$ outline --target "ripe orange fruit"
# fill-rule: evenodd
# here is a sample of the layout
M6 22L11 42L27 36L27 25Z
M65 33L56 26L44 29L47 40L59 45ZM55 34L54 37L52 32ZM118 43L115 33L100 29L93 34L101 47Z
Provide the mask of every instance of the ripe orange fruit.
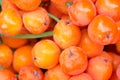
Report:
M30 45L26 45L21 47L16 49L14 53L13 62L13 67L16 72L19 72L22 67L29 65L34 65L32 58L32 52L31 54L32 47Z
M68 80L93 80L91 76L87 73L81 73L81 74L73 76Z
M113 43L115 38L116 38L116 35L118 32L117 26L114 20L111 18L107 16L101 15L99 15L95 17L89 25L88 28L88 34L91 40L95 42L96 43L103 45L113 44L111 43Z
M64 14L68 14L68 6L65 4L68 2L72 2L72 0L52 0L50 1L54 4L52 5L55 5L56 9L60 12Z
M88 74L90 74L93 79L94 80L109 80L112 74L112 64L107 58L100 56L96 56L98 57L91 58L89 61L87 70Z
M23 22L22 24L22 19L18 11L15 10L10 8L8 8L4 10L3 9L0 15L0 33L3 34L7 35L8 36L13 36L17 34L19 34L20 31L22 27Z
M17 7L8 0L2 0L2 6L1 4L2 10L4 10L8 8L12 9L16 9L17 11Z
M105 15L110 17L116 21L120 20L120 1L118 0L96 0L96 4L95 4L98 14L100 14Z
M28 43L28 39L24 39L16 38L2 37L1 38L2 40L4 44L5 44L12 48L18 48Z
M67 48L71 46L75 46L79 44L81 36L81 32L78 26L76 26L73 24L71 22L68 16L66 16L62 17L62 18L55 26L53 32L53 36L54 40L58 46L62 49L63 49Z
M113 58L109 53L109 52L104 51L100 54L98 55L106 58L112 63L113 63Z
M23 14L23 22L26 29L33 34L39 34L47 30L48 27L50 23L50 19L47 12L44 8L40 7L39 8L33 11L27 12Z
M87 54L88 58L91 58L97 56L102 53L104 46L93 42L89 37L88 34L87 29L83 29L82 31L81 38L79 45L85 52Z
M57 65L58 63L58 61L60 53L60 48L56 45L54 41L48 39L45 39L41 40L34 45L32 50L32 54L34 62L34 63L37 67L45 69L49 69Z
M62 69L66 74L72 75L76 75L81 73L85 71L87 67L88 62L87 57L87 56L81 48L74 46L72 46L63 50L60 56L59 62Z
M17 80L17 79L14 73L9 70L5 69L1 69L0 72L0 80Z
M19 72L19 76L18 74L19 78L18 76L19 80L43 80L43 74L42 70L34 66L25 66L21 68Z
M52 2L51 2L49 7L48 8L48 12L52 14L58 18L61 18L63 14L64 13L62 13L57 9L55 4ZM57 6L58 6L58 5L57 4Z
M0 44L0 66L4 67L2 68L7 68L11 66L13 59L13 53L11 49L11 48L4 44Z
M60 65L58 65L50 69L48 69L45 73L44 80L69 80L70 76L64 73L62 70Z
M10 1L14 4L20 9L24 11L30 11L34 10L40 5L41 1L42 0L8 0Z
M71 20L73 24L83 27L81 26L85 26L88 25L91 21L96 15L96 10L95 6L91 0L77 0L76 2L75 0L71 6L69 6L68 11L69 17L70 15L70 20Z

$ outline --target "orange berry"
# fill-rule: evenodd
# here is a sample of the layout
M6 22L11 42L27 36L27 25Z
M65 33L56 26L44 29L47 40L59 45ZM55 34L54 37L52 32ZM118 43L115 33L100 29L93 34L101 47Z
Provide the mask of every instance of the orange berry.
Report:
M50 69L48 69L45 73L45 75L44 80L69 80L70 76L64 73L62 70L60 65L58 65Z
M99 56L100 56L107 58L112 64L113 62L113 57L108 53L110 52L103 51Z
M97 56L102 53L104 46L99 44L95 43L89 38L88 33L86 29L83 29L82 32L81 36L82 34L81 39L79 45L85 52L87 54L88 58L91 58Z
M60 51L59 47L55 44L56 43L51 40L47 39L42 39L44 40L41 40L34 45L32 51L32 52L34 63L37 67L45 69L49 69L57 65L58 64L59 54L60 56Z
M32 47L28 45L24 45L26 46L23 46L19 48L16 49L14 53L13 62L13 67L16 72L19 72L22 67L29 65L34 65L32 58L32 52L31 54Z
M0 33L3 34L7 35L8 36L13 36L17 34L19 34L20 31L22 27L23 22L22 24L22 20L21 17L19 13L18 11L17 13L17 11L13 9L8 8L4 10L3 9L0 15Z
M60 56L59 62L62 69L66 74L72 75L76 75L81 73L85 71L87 67L88 62L87 57L87 56L81 48L74 46L72 46L63 50Z
M0 44L0 66L4 67L2 68L7 68L11 66L13 59L13 53L11 49L11 47L10 49L7 45L3 44Z
M43 74L42 70L34 66L25 66L21 68L19 72L19 76L18 74L19 78L18 76L19 80L43 80Z
M30 11L34 10L40 5L41 1L42 0L8 0L10 1L14 4L20 9L26 11Z
M111 18L107 16L101 15L99 15L95 17L89 25L88 28L88 34L91 40L95 42L96 43L103 45L113 44L111 43L113 43L115 38L116 38L116 35L118 32L117 26L114 20Z
M100 14L105 15L110 17L116 21L120 20L120 1L118 0L96 0L96 4L95 4L98 14Z
M70 18L70 19L72 22L72 23L81 27L88 25L91 21L96 15L96 10L95 6L91 0L77 0L76 2L75 0L71 6L69 6L68 11Z
M51 2L50 6L48 8L48 12L52 14L58 18L62 18L60 17L64 14L62 13L57 9L55 4ZM58 5L57 4L57 6L58 6Z
M90 74L93 79L94 80L109 80L112 74L112 64L107 58L100 56L96 56L98 57L91 58L89 61L87 70L88 74Z
M4 44L5 44L12 48L18 48L28 43L28 39L24 39L16 38L2 37L1 38L2 40Z
M75 46L79 44L81 36L81 32L78 26L76 26L73 24L71 22L68 16L66 16L62 17L62 18L55 26L53 32L53 36L54 40L58 46L62 49L63 49L67 48L71 46Z
M1 4L2 10L4 10L8 8L12 9L16 9L17 11L17 7L8 0L2 0L2 6Z
M45 31L46 31L49 26L50 23L50 19L47 12L44 8L40 7L39 8L33 11L27 12L23 14L23 22L26 29L33 34L39 34Z
M17 80L17 79L14 73L9 70L5 69L1 69L0 72L0 80Z
M68 14L68 6L65 4L68 2L72 2L72 0L51 0L52 4L55 6L58 11L64 14Z

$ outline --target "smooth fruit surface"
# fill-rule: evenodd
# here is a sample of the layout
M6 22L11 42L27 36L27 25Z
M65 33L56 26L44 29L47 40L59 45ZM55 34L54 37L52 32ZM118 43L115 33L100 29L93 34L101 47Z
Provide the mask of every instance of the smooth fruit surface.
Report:
M8 9L10 8L3 10L2 11L0 14L0 33L4 34L8 36L13 36L17 34L19 34L20 31L22 27L23 22L22 24L22 19L18 11L17 11L13 9Z
M60 60L60 65L63 71L67 74L72 75L76 75L81 73L85 71L87 67L88 63L87 56L81 48L74 46L70 46L72 47L67 48L64 50L62 52L60 56L59 62Z
M19 80L43 80L43 74L42 70L34 66L25 66L21 68L19 72Z
M113 44L111 43L113 43L115 38L116 38L116 35L118 31L117 26L114 20L111 18L107 16L103 15L100 15L96 16L88 26L88 34L91 40L92 40L96 43L103 45Z
M73 24L72 23L70 20L68 16L66 16L62 17L62 18L55 26L53 30L53 38L57 45L62 49L69 48L67 47L74 46L78 45L81 37L81 31L79 27Z
M42 0L8 0L10 1L14 4L20 9L24 11L30 11L34 10L40 5L41 1Z
M40 41L35 44L32 50L32 52L34 63L37 67L45 69L48 69L53 67L57 65L58 63L60 52L60 48L56 45L54 41L48 39L44 39Z

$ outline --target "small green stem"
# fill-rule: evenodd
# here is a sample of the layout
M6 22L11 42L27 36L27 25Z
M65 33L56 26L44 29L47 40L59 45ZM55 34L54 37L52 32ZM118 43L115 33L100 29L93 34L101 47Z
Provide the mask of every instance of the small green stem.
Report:
M8 37L13 38L28 38L26 39L30 38L33 39L31 38L36 38L49 37L53 35L53 31L48 31L50 32L46 32L39 34L20 34L13 36L6 36L2 34L0 34L0 36Z
M0 12L2 9L1 4L2 6L2 0L0 0Z
M74 3L70 2L66 2L67 7L68 6L70 6Z
M0 7L2 4L2 0L0 0Z
M15 75L18 80L19 76L18 73L17 75L16 73Z
M48 13L48 16L57 22L59 22L59 18L58 18L52 14L50 13Z

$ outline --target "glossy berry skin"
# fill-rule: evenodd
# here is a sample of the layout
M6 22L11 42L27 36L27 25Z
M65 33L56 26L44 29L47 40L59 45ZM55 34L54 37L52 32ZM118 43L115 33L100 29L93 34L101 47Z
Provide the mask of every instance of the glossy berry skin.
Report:
M96 10L95 6L91 0L76 0L76 2L75 0L71 6L69 6L68 11L69 17L70 15L70 21L71 19L72 23L78 26L82 26L81 27L88 25L91 21L96 15Z
M81 37L81 31L79 27L73 24L70 20L68 16L66 16L62 17L62 18L55 26L53 30L53 38L56 43L61 49L65 49L71 46L75 46L79 44Z
M14 10L16 9L6 8L8 9L3 10L0 15L0 33L1 33L8 36L13 36L20 33L20 32L22 28L23 22L22 24L22 19L18 11Z
M76 75L81 73L85 71L87 67L88 63L87 56L84 52L80 47L72 46L63 50L60 56L59 63L60 61L60 65L62 69L66 74L71 75Z
M95 5L98 13L99 14L105 15L110 17L116 21L120 20L120 1L118 0L96 0L96 1Z
M9 70L5 69L1 69L0 72L0 80L17 80L17 79L14 73Z
M37 7L38 9L39 4L40 6L41 0L8 0L10 1L20 9L24 11L32 11L36 9Z
M118 32L117 26L114 20L111 18L107 16L103 15L97 15L88 26L88 34L91 40L92 40L96 43L103 45L106 45L111 44L115 41L116 35Z
M50 23L50 19L48 15L48 13L44 8L40 7L39 8L33 11L27 12L23 14L23 22L25 27L30 33L34 34L38 34L42 33L48 29L46 28L48 28Z
M34 66L25 66L21 68L19 72L19 80L43 80L43 74L42 70Z

